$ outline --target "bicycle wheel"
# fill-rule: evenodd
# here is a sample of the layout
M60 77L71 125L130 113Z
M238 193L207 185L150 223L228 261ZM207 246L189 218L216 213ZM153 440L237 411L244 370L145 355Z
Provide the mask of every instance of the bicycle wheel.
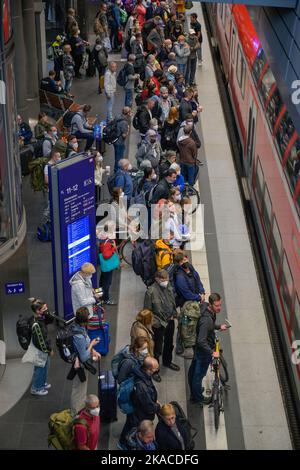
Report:
M216 431L218 431L219 426L220 410L221 412L220 403L220 393L219 382L216 378L213 383L212 392L212 404L214 411L214 422Z
M195 213L200 203L200 197L199 193L194 187L189 185L187 189L186 195L191 199L191 206L192 206L189 212L191 214Z
M229 378L229 377L226 360L222 354L220 354L220 378L222 385L224 385L228 382Z
M120 249L120 254L119 252L121 259L122 259L130 266L132 266L132 253L134 249L134 246L129 238L125 241L125 242L121 244Z

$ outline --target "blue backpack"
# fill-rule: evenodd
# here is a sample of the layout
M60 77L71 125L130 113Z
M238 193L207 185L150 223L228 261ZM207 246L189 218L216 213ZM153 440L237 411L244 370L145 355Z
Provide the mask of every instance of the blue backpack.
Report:
M135 376L131 376L125 380L121 383L118 391L117 396L118 405L122 413L127 414L131 414L134 412L134 408L132 400L132 394L134 390L135 386Z

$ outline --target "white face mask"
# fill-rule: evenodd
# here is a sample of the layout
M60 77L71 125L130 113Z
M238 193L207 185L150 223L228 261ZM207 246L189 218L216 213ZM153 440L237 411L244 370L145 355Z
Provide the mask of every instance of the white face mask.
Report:
M131 171L132 170L132 166L133 165L129 164L128 169L128 171Z
M93 416L99 416L100 411L100 407L96 407L98 408L90 409L89 408L89 413Z
M92 278L92 275L86 275L85 278L89 280L93 279Z
M180 201L181 199L181 193L179 196L178 194L175 198L176 201Z
M159 283L161 287L166 288L167 288L169 281L162 281Z
M77 150L79 146L78 143L73 143L75 144L72 144L73 149L76 150Z
M125 193L123 191L120 196L120 197L124 197L125 195Z
M148 353L148 348L143 349L145 350L140 351L140 356L142 357L146 357L147 356L149 352Z
M157 131L158 129L158 125L156 125L152 127L153 129Z

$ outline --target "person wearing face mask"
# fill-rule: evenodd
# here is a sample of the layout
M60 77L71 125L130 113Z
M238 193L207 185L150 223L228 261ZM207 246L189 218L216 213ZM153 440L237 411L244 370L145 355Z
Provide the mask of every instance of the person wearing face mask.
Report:
M127 449L131 451L139 451L137 450L146 451L153 451L157 449L155 441L154 426L153 422L149 420L143 420L137 428L133 428L130 432L127 437Z
M157 399L157 391L152 381L153 375L157 373L159 366L157 360L152 357L148 356L143 361L142 367L138 366L135 367L132 372L135 378L135 384L132 396L132 402L134 410L133 413L126 415L126 421L122 431L120 437L117 447L122 450L128 450L127 445L127 437L129 432L140 423L144 420L148 420L153 421L161 406Z
M174 104L173 100L169 97L169 93L167 87L161 87L160 92L161 94L159 102L160 106L162 110L161 119L162 124L164 124L165 120L168 118L171 108Z
M177 295L177 305L182 307L186 301L204 302L205 298L205 290L198 273L189 261L189 260L185 252L178 252L175 256L174 261L178 266L178 268L175 283L175 288Z
M184 35L180 35L178 38L178 42L174 44L174 51L176 55L176 59L178 67L178 69L181 73L185 75L187 66L188 59L190 55L190 47L186 41Z
M143 309L137 314L136 319L132 325L130 333L131 340L131 344L134 344L135 339L139 337L143 337L148 341L149 353L150 356L153 356L154 345L153 336L153 331L152 327L153 323L153 312L147 309Z
M143 365L144 360L149 354L150 347L149 342L145 337L140 336L135 338L135 339L131 345L127 347L122 351L123 357L119 366L118 374L117 379L119 385L131 375L133 370L135 367L139 368Z
M154 356L158 362L161 355L162 355L162 361L164 366L174 371L179 371L180 367L172 362L172 353L174 346L173 341L175 325L174 324L174 319L177 315L175 298L171 284L169 282L169 276L167 271L163 269L155 273L155 283L147 289L144 301L144 308L152 311L154 318L153 328L154 336ZM157 370L154 379L160 382L161 378Z
M188 436L184 426L181 424L180 420L176 417L176 413L174 408L172 404L166 404L161 407L159 415L159 420L155 430L155 434L158 450L179 450L177 451L187 450Z
M170 150L176 153L178 149L176 140L180 126L178 119L178 114L176 106L171 106L168 115L165 120L162 130L161 137L161 144L164 151L166 150L168 151Z
M54 354L48 334L48 330L47 325L53 323L54 319L50 314L47 304L43 300L35 298L28 298L31 304L31 308L34 314L33 318L31 319L32 323L32 341L34 346L39 350L47 354L47 360L44 367L40 367L34 366L34 370L32 379L31 392L32 395L43 396L47 395L51 385L47 383L48 372L50 364L50 359Z
M173 263L174 254L173 253L174 232L170 231L169 236L158 240L155 242L156 252L156 264L158 271ZM169 215L169 204L166 208L167 212L167 215Z
M197 147L195 142L192 137L192 126L186 125L184 128L184 135L178 139L178 145L180 157L180 163L183 176L185 181L192 187L195 183L198 171L197 164Z
M61 156L59 152L54 149L52 149L50 153L49 159L47 164L45 165L44 170L44 182L46 187L48 187L49 181L49 167L53 165L54 165L60 161L61 161Z
M79 146L76 136L70 135L68 138L68 143L66 151L66 158L74 156L78 154L78 150Z
M183 192L185 185L184 177L182 176L180 166L175 162L176 163L172 163L170 167L171 169L175 169L177 173L176 180L173 184L174 188L175 188L179 189L180 193L178 194L177 192L176 197L174 202L178 202L177 203L181 201L181 193Z
M156 169L158 166L161 158L162 150L160 144L157 140L157 133L155 130L149 129L146 134L145 140L142 141L138 149L136 156L138 167L140 167L142 160L149 160L153 169Z
M184 129L186 125L192 126L192 132L191 136L195 142L198 149L201 147L201 142L195 128L193 117L194 116L190 113L186 114L186 118L181 124L178 132L177 139L176 141L178 146L179 139L183 136L184 136ZM198 161L198 165L203 165L203 163Z
M88 123L87 116L91 109L91 105L84 105L81 110L75 113L72 119L71 124L71 129L70 133L75 136L79 139L86 139L86 144L85 151L88 151L92 146L94 142L93 126Z
M69 282L71 286L71 293L73 312L76 312L78 308L83 307L87 307L89 312L90 316L93 316L93 307L96 303L99 297L94 291L92 284L92 276L96 271L95 267L91 263L87 262L82 265L80 271L76 272L71 278Z
M85 408L81 411L79 415L76 423L74 427L74 432L75 448L78 450L96 450L98 443L100 431L100 419L99 415L100 411L100 405L99 400L97 396L91 394L86 397L85 402Z
M43 140L42 150L43 152L43 157L49 157L52 150L58 139L58 135L57 128L54 126L49 126Z
M124 193L124 195L127 199L127 208L129 204L132 197L133 191L133 181L131 176L129 172L132 170L132 166L128 159L121 159L119 162L119 169L116 173L115 180L115 187L117 188L121 188Z
M122 114L116 117L117 135L119 136L118 141L114 142L115 160L115 164L114 171L117 172L119 165L119 161L124 158L126 144L126 140L129 134L129 128L131 112L131 108L125 106L122 111Z

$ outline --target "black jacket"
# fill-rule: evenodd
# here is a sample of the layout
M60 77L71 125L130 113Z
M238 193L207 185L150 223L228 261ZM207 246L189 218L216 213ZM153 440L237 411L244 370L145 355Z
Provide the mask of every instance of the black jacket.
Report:
M187 114L191 114L193 110L191 102L184 99L182 99L180 104L179 111L179 118L180 122L181 122L185 121L186 117Z
M34 328L32 334L32 341L35 347L44 352L50 353L52 351L51 342L49 338L48 340L48 330L47 325L53 323L54 319L55 318L48 316L50 315L45 315L45 318L37 317L35 317L33 321L32 319L32 324L37 322L38 326Z
M155 437L158 448L158 450L182 450L180 441L177 438L169 426L166 425L163 420L160 419L156 427L155 433ZM185 450L187 445L188 437L185 430L178 420L176 418L176 424L179 431L183 439L185 446Z
M213 356L212 355L215 349L215 330L220 330L220 325L215 325L216 319L216 315L208 309L208 304L206 304L206 309L203 308L197 327L197 334L196 349L200 354Z
M143 105L139 114L139 129L141 134L146 134L146 133L149 129L149 125L151 118L150 113L147 107Z
M156 188L154 189L153 193L153 197L151 201L149 201L153 204L155 204L161 199L168 199L170 194L170 190L173 186L169 183L167 182L166 178L163 178L158 184Z
M135 388L133 394L132 399L134 407L134 414L139 423L143 420L149 420L153 421L155 417L156 413L158 413L160 409L160 406L157 402L157 391L152 381L152 377L148 375L141 369L135 368L134 373L136 376Z

